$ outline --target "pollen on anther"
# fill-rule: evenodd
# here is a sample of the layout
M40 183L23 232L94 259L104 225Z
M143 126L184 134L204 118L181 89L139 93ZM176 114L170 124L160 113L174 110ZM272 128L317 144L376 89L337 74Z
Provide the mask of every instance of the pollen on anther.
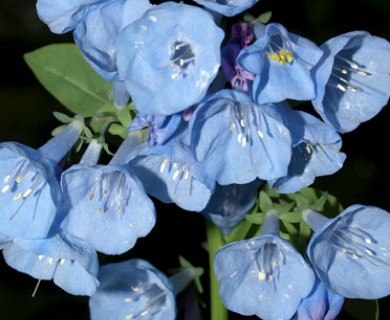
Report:
M89 197L89 201L92 201L94 197L94 193L91 193Z
M258 135L262 140L264 138L264 134L261 130L257 130Z
M26 190L23 194L23 198L27 198L27 196L28 196L32 193L32 189L30 188Z
M7 185L5 186L1 189L2 194L3 193L4 193L8 191L10 187L10 185Z
M23 179L23 176L18 176L15 181L16 183L20 183Z
M178 170L176 170L172 177L172 180L175 181L179 175L180 171Z
M7 175L5 178L4 176L3 183L7 183L9 181L10 177L10 175Z
M60 260L60 264L62 267L65 263L65 260L66 259L62 258Z
M14 194L13 200L17 200L21 198L23 196L19 193L18 192L15 196Z
M258 280L260 281L264 281L266 277L266 274L264 270L260 271L259 270L258 276Z
M131 286L131 289L136 292L140 290L139 287L133 286Z
M365 238L365 242L368 244L371 244L372 242L372 240L368 238Z
M231 131L234 131L236 127L235 123L231 123L230 128Z
M37 257L39 258L37 259L41 261L44 257L44 255L40 255Z
M160 166L160 173L163 173L168 163L168 159L164 159Z
M243 137L241 142L241 146L244 147L246 146L247 142L247 141L246 137Z

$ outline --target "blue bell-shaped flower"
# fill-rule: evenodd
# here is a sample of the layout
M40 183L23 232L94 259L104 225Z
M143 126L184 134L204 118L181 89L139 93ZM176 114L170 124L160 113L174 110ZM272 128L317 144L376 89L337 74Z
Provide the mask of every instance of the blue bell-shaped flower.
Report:
M104 265L100 268L98 277L100 282L100 286L94 295L89 298L89 307L92 320L121 319L173 320L176 319L176 304L175 297L179 293L191 282L194 277L190 269L186 269L179 273L168 278L148 262L140 259L132 259L126 261Z
M157 5L146 11L142 17L127 26L119 33L116 41L117 55L117 63L119 75L124 81L136 108L141 114L158 115L170 115L185 110L200 101L206 94L209 86L216 76L220 65L220 46L225 33L215 24L211 14L198 7L169 1L164 3Z
M78 120L74 120L56 136L51 139L37 150L16 142L5 142L0 144L0 233L12 237L21 237L29 239L45 238L52 224L58 209L63 204L58 179L58 165L78 140L84 124Z
M387 40L372 35L364 31L354 31L337 36L324 43L321 48L325 53L315 70L316 92L316 97L312 102L317 113L328 123L334 126L338 132L343 133L354 130L359 124L368 120L375 116L388 102L390 94L390 44Z
M314 272L304 259L289 242L279 236L278 213L272 209L266 215L265 221L260 236L251 239L230 243L218 250L215 256L214 271L219 283L219 293L222 301L228 310L244 315L255 315L265 320L292 319L302 299L306 297L312 290L315 280Z
M145 192L141 183L130 167L126 163L127 154L139 140L131 133L123 142L108 165L96 165L101 148L97 142L92 142L89 146L80 163L71 167L62 174L61 181L61 187L68 205L67 214L62 222L61 226L65 232L81 239L86 242L98 251L107 254L120 254L132 248L139 237L147 236L155 224L155 210L154 205Z
M336 217L331 219L309 209L302 213L304 219L314 231L307 249L308 256L318 276L327 288L346 298L367 299L378 299L390 294L390 238L389 234L390 222L390 214L385 210L375 207L356 204L349 207Z
M27 274L39 280L53 280L53 282L67 292L74 295L85 295L89 296L93 294L99 285L97 277L99 265L97 252L83 242L61 232L49 235L46 239L29 240L18 238L6 244L3 249L3 254L5 262L11 267L19 271Z

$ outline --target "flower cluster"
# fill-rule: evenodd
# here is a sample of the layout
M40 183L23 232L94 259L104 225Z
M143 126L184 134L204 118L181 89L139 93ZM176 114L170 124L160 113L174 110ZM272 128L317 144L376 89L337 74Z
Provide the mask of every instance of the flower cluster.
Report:
M123 318L134 319L176 319L175 296L195 277L191 269L168 278L148 262L138 259L100 266L97 254L119 255L133 248L139 238L147 236L156 223L156 212L151 196L165 203L173 203L185 210L198 212L220 228L225 235L229 234L255 204L261 187L266 184L281 194L294 193L312 184L317 177L333 174L342 168L346 156L342 151L342 134L349 132L376 115L388 102L390 95L390 42L364 31L355 31L336 36L321 45L289 31L282 24L254 21L233 23L228 31L222 28L221 20L242 13L256 4L256 0L219 1L197 0L195 5L168 1L155 5L146 0L83 0L61 1L37 0L37 13L53 33L73 32L74 41L87 62L103 79L112 84L113 103L118 113L133 105L135 114L121 144L107 165L99 163L103 143L101 137L82 135L86 125L77 117L57 135L37 150L12 142L0 143L1 180L0 193L0 244L7 265L38 279L50 280L69 293L90 296L91 319ZM280 319L335 318L340 311L345 298L376 299L390 294L390 239L386 234L390 227L390 215L382 209L354 204L335 218L330 219L310 209L303 210L302 218L314 231L307 249L307 258L280 234L278 208L264 212L261 234L229 243L215 253L214 271L219 283L219 293L226 308L243 315L255 315L266 320ZM63 160L81 136L89 143L79 162L64 168ZM299 107L300 103L309 103L312 107L311 113Z

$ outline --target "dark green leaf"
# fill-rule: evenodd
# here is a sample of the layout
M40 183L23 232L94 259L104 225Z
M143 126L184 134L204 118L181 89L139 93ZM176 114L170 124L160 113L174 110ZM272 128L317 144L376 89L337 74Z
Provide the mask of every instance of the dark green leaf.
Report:
M97 74L90 66L83 57L76 45L70 44L55 44L49 45L28 53L24 55L24 59L42 85L60 102L68 109L74 113L79 113L85 116L91 116L101 112L114 112L116 111L111 99L112 93L112 86Z

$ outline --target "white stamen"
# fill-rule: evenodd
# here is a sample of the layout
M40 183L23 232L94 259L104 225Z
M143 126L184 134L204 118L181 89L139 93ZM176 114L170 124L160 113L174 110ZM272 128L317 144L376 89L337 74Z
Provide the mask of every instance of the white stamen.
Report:
M179 170L176 170L172 177L172 178L174 182L177 178L180 172Z
M162 163L161 164L160 169L160 173L163 173L168 163L168 159L164 159Z
M23 197L25 198L31 194L32 193L32 189L30 188L28 189L23 193Z

